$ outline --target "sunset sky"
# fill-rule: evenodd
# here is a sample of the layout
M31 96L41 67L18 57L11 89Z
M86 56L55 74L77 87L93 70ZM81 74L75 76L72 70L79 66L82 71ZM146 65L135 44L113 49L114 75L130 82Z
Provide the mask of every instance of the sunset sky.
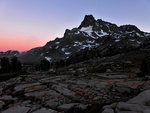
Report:
M140 28L143 31L150 32L150 0L0 0L0 51L15 50L23 51L28 50L32 48L45 45L49 41L54 39L57 37L62 37L66 29L71 29L79 26L85 15L91 14L97 19L102 19L114 23L118 25L127 24L133 24Z

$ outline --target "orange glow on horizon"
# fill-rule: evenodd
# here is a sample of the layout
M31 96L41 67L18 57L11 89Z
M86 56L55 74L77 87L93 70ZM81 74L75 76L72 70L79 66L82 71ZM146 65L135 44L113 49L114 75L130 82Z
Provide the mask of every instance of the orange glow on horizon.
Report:
M15 50L22 51L20 52L24 51L29 50L36 47L43 46L46 42L44 40L40 41L42 40L36 37L29 36L13 35L4 34L0 34L0 51Z

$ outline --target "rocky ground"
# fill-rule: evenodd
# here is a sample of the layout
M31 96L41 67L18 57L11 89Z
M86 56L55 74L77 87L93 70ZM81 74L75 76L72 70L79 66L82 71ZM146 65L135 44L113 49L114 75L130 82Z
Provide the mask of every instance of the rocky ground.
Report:
M23 75L16 78L13 78L7 81L0 83L0 109L1 113L53 113L62 112L78 113L82 111L82 113L88 113L92 112L103 113L150 113L150 90L148 90L150 87L150 81L148 80L146 81L141 78L137 77L131 73L121 73L123 74L118 73L84 74L77 75L75 74L64 75L62 74L58 75L54 74L36 73L35 74ZM140 94L138 93L143 92Z

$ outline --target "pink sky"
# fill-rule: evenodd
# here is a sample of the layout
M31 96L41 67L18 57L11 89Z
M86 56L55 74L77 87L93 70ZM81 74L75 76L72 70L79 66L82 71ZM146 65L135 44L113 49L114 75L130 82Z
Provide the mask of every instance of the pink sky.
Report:
M31 49L34 47L44 46L43 45L48 41L43 39L45 38L42 39L44 40L40 40L41 37L39 38L36 37L36 40L34 40L34 37L30 36L16 35L0 34L1 39L0 42L0 47L1 51L13 50L24 51Z

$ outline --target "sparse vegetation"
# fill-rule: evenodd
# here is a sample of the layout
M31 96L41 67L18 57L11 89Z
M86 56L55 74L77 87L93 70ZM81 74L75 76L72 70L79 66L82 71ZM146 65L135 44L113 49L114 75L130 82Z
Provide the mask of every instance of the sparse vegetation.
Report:
M48 70L50 67L50 62L45 59L43 59L42 61L41 59L40 65L40 69L44 71Z
M141 75L143 76L150 75L150 59L148 58L146 58L142 61L141 66Z
M96 67L91 67L86 70L90 73L102 73L106 72L106 67L102 66L94 66Z
M10 63L8 58L4 57L0 59L1 67L0 72L2 73L6 73L10 72L11 68L10 70Z
M22 65L20 61L18 61L17 57L12 57L9 61L9 58L5 57L4 57L0 59L0 67L1 65L0 72L0 79L1 81L9 79L13 77L19 76L20 75L24 73L22 70Z
M11 70L11 72L16 73L16 72L20 72L22 68L21 62L18 61L17 57L13 57L11 60L11 66L10 64Z

